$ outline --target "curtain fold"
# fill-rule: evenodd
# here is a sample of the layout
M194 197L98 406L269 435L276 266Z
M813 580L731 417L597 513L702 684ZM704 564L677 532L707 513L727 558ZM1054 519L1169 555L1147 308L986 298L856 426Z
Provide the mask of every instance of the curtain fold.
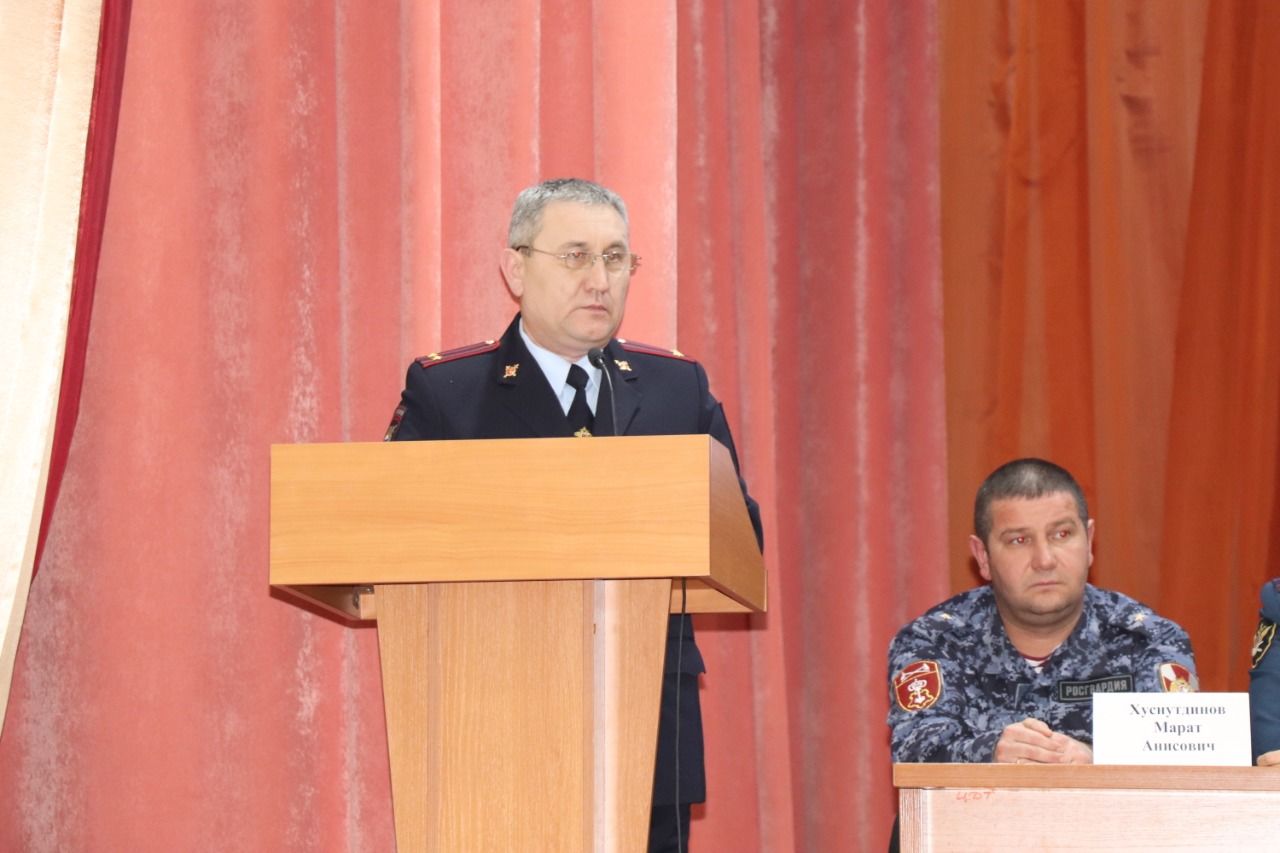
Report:
M1196 47L1206 4L1186 3L1157 10L1147 3L997 2L943 4L943 220L951 527L957 536L971 529L972 497L984 475L1019 454L1047 456L1071 469L1085 486L1100 526L1095 581L1116 585L1158 606L1161 583L1153 551L1158 550L1178 279L1185 245L1201 60ZM952 551L952 585L959 590L978 580L965 549Z
M1278 74L1273 49L1280 21L1270 4L1193 2L1173 4L943 0L942 17L942 211L950 518L954 538L969 528L973 493L984 475L1001 462L1019 455L1048 456L1080 477L1099 525L1093 581L1137 596L1189 628L1205 688L1242 690L1247 683L1248 651L1261 581L1280 572L1275 556L1277 404L1276 314L1276 122L1269 98ZM957 547L951 562L952 587L965 589L976 581L968 555Z
M10 687L32 579L42 539L42 511L56 494L75 407L83 349L83 327L92 293L93 241L100 226L101 170L110 166L93 147L110 141L110 134L91 126L91 116L109 124L115 112L110 81L98 91L107 95L95 102L95 74L104 8L98 0L60 3L33 3L7 10L0 36L0 77L6 81L0 99L0 305L0 359L6 367L0 385L0 593L0 729L7 728Z
M934 4L834 3L772 4L765 12L765 120L768 131L766 231L771 273L773 436L778 461L776 493L770 503L778 522L766 535L778 555L770 564L779 589L768 618L781 621L795 834L790 843L760 849L882 849L895 807L888 756L886 648L895 629L944 595L946 554L944 394L938 223L937 22Z
M89 116L82 190L65 351L48 477L32 576L38 572L40 557L47 536L49 519L56 501L78 415L94 290L101 248L102 232L109 192L128 36L129 19L132 0L104 0L101 9L94 90Z
M1261 584L1280 573L1277 557L1280 453L1280 271L1280 123L1274 95L1280 76L1280 58L1274 46L1280 35L1280 8L1266 2L1211 5L1205 41L1205 63L1191 209L1176 326L1176 350L1165 511L1163 560L1171 600L1192 637L1205 688L1245 690Z

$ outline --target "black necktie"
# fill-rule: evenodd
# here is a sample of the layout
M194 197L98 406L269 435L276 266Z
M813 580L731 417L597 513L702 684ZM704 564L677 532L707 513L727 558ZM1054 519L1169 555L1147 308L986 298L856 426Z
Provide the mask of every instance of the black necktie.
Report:
M570 426L576 436L586 429L586 434L590 435L594 419L586 398L586 387L588 383L588 376L586 372L581 366L575 364L570 367L567 379L568 384L575 388L575 395L567 414Z

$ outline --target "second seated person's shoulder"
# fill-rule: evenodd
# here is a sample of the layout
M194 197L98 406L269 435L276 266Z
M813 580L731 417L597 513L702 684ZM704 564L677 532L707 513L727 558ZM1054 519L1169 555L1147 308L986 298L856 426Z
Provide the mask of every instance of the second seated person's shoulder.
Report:
M931 608L898 631L891 645L890 658L926 647L938 656L947 657L946 652L951 649L959 650L969 647L984 635L994 610L994 597L989 585L983 585L958 594Z
M1117 666L1130 668L1136 680L1134 688L1140 691L1195 692L1200 688L1189 635L1177 622L1158 614L1149 607L1122 593L1090 586L1086 587L1086 604L1093 614L1086 624L1086 631L1097 632L1085 635L1073 648L1097 650L1092 654L1104 655L1108 661Z
M1100 628L1115 633L1131 634L1148 642L1156 643L1173 641L1187 642L1188 633L1176 622L1155 612L1152 608L1123 593L1090 585L1086 589L1086 603L1096 612Z
M1280 578L1276 578L1265 583L1260 593L1261 601L1261 615L1275 623L1280 623Z

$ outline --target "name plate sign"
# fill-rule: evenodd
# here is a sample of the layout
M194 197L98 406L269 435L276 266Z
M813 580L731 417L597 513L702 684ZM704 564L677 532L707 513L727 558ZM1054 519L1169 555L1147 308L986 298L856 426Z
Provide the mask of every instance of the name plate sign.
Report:
M1249 698L1247 693L1093 693L1093 758L1095 764L1250 766L1251 760Z

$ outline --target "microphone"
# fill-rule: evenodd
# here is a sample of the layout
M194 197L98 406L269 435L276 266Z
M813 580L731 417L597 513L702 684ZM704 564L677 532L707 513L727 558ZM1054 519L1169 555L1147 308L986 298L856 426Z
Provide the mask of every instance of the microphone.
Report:
M589 350L587 357L590 364L601 370L608 385L609 395L609 402L613 435L618 436L618 426L614 396L614 390L611 376L607 366L605 354L602 348L596 347Z

